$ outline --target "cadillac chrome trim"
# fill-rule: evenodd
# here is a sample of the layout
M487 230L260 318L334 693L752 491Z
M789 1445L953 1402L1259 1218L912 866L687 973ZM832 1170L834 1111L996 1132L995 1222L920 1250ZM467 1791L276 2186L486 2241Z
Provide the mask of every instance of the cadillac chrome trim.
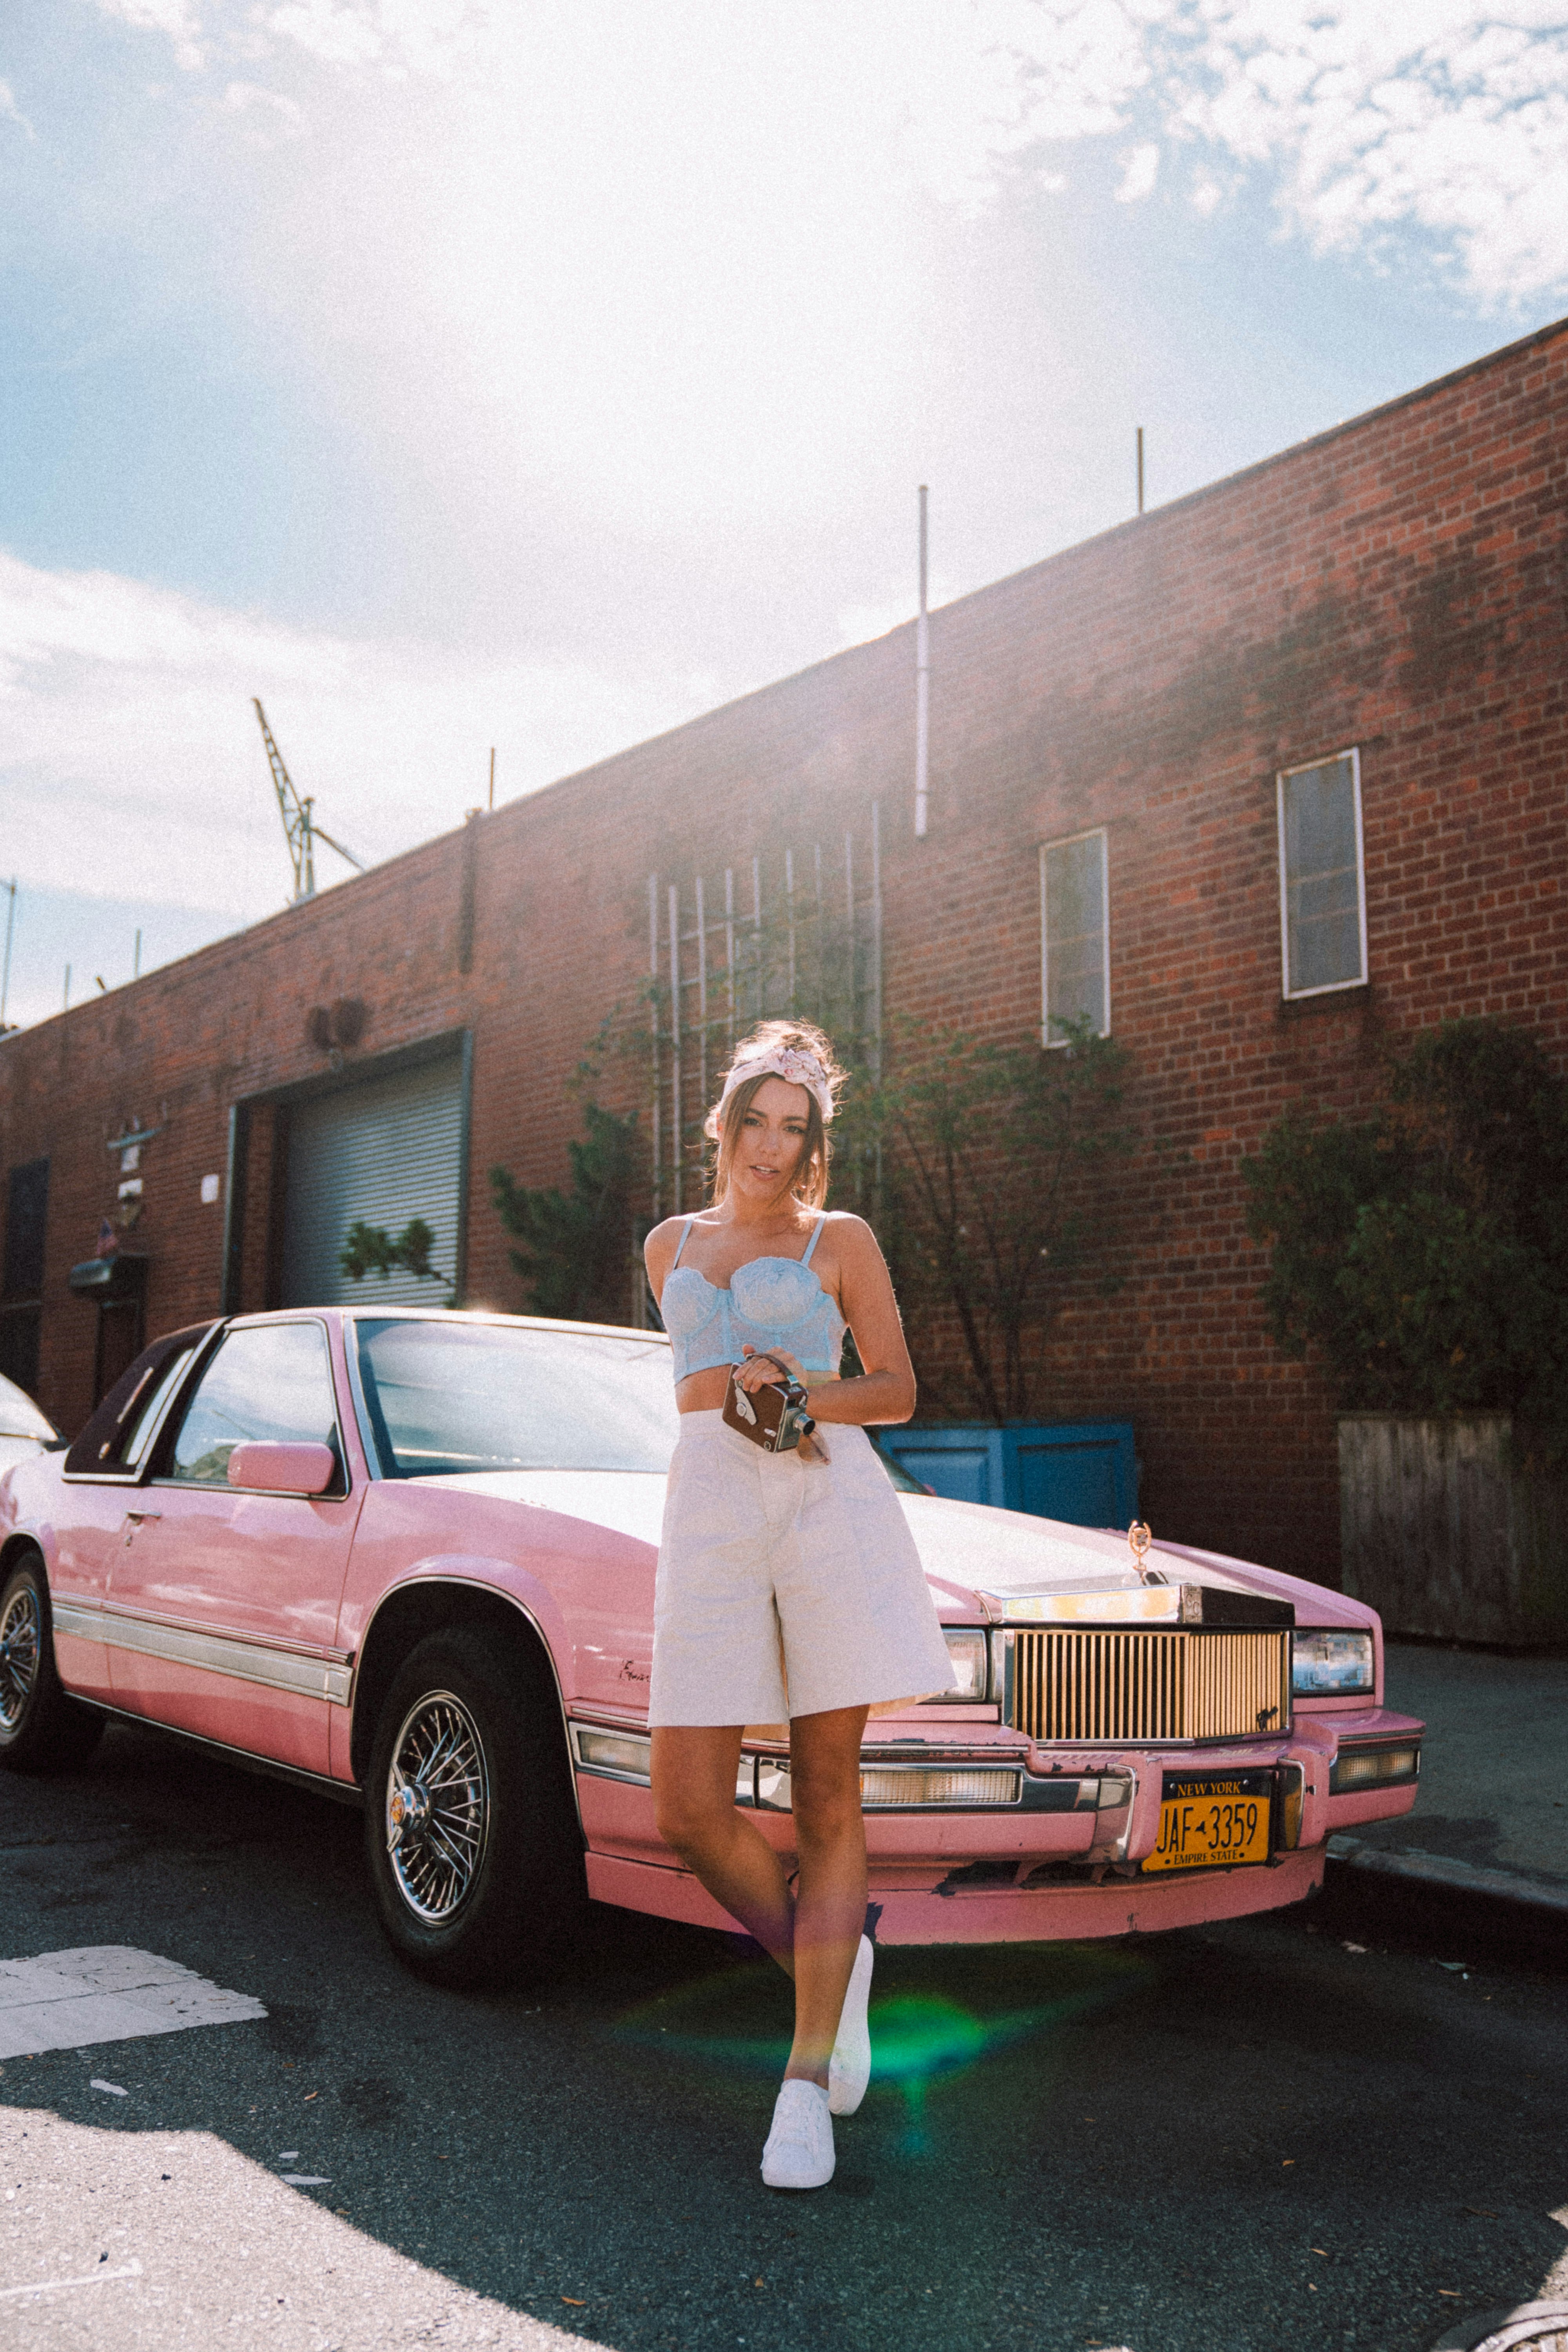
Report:
M347 1654L289 1650L250 1638L221 1633L165 1620L132 1616L90 1604L52 1597L51 1612L56 1633L100 1643L107 1647L152 1657L261 1686L347 1706L353 1669Z

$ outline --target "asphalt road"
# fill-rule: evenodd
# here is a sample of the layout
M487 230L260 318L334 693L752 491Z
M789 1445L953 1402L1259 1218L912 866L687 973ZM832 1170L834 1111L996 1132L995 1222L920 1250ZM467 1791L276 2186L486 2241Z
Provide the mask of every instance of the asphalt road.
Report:
M721 1938L604 1912L564 1981L479 1999L426 1988L393 1962L373 1922L353 1813L117 1727L82 1773L62 1780L0 1780L0 1960L109 1944L155 1952L266 2004L265 2019L5 2061L0 2067L0 2346L186 2352L266 2344L269 2352L360 2352L407 2344L710 2348L1131 2347L1131 2352L1425 2352L1458 2316L1568 2285L1568 1977L1472 1952L1395 1940L1352 1951L1354 1915L1304 1912L1132 1944L884 1954L872 2019L887 2078L838 2133L839 2173L827 2191L788 2199L763 2190L757 2171L788 2015L782 1979Z

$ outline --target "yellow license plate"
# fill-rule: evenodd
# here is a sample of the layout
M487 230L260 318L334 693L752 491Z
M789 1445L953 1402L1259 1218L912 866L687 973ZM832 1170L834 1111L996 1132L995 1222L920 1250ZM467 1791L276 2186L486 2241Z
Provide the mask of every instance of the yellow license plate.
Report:
M1269 1856L1271 1778L1264 1771L1190 1779L1167 1774L1163 1782L1159 1836L1155 1851L1142 1861L1143 1872L1174 1871L1267 1863Z

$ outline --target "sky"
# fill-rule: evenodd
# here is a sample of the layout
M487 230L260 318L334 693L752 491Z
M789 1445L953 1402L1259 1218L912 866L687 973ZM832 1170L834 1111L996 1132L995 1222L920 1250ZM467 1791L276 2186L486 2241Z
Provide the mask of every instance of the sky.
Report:
M932 603L968 592L1122 520L1133 510L1135 427L1145 428L1149 504L1178 497L1473 359L1568 310L1568 12L1552 0L8 0L0 16L0 883L17 880L6 1018L38 1021L99 988L180 953L285 904L292 879L251 698L259 695L295 779L330 830L371 864L449 828L485 796L489 746L503 802L910 617L915 603L916 485L930 483Z

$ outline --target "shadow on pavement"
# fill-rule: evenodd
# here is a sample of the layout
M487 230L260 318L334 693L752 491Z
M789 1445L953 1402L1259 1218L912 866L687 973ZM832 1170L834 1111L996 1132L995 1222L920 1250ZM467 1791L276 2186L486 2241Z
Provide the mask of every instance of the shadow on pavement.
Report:
M874 2011L878 2074L861 2113L839 2126L837 2179L816 2197L771 2196L756 2171L790 2013L784 1979L735 1940L602 1910L552 1981L478 1997L426 1987L400 1969L376 1932L353 1813L125 1728L74 1780L0 1786L4 1958L110 1942L158 1952L267 2004L266 2020L5 2063L0 2080L6 2181L29 2181L17 2262L141 2263L83 2336L80 2305L30 2301L24 2341L122 2352L246 2342L265 2313L268 2352L372 2352L404 2341L543 2346L542 2325L625 2352L900 2346L914 2352L1129 2347L1142 2352L1423 2352L1463 2313L1529 2299L1563 2252L1568 2187L1559 2118L1568 2107L1568 1987L1415 1938L1378 1950L1334 1907L1135 1942L888 1951L879 1958ZM74 2155L54 2122L89 2128ZM57 2148L40 2170L32 2134Z

